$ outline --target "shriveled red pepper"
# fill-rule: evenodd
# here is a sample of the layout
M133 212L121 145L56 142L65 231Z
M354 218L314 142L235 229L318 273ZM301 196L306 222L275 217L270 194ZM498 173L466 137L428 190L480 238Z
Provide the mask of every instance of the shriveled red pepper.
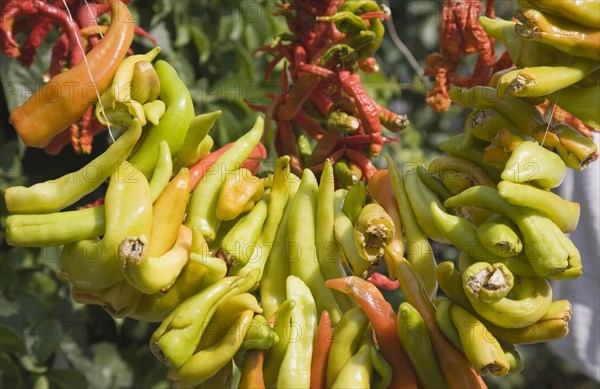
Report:
M96 95L90 87L89 71L97 88L100 93L108 87L120 62L124 57L133 39L134 27L130 13L125 4L119 1L114 1L111 5L112 20L108 30L103 39L86 56L86 60L79 63L69 70L54 77L46 84L35 92L26 102L11 113L9 120L25 143L29 146L42 148L46 146L52 138L81 117L84 113L96 100Z

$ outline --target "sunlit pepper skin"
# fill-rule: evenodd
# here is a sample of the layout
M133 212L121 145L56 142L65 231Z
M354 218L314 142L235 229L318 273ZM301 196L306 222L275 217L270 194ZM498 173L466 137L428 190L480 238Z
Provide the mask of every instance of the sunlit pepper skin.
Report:
M561 1L545 0L528 0L527 2L536 8L568 19L574 22L582 24L592 28L597 28L600 24L600 4L595 1L591 1L565 0Z
M417 388L417 377L408 357L402 346L396 334L397 328L397 318L391 306L388 302L384 300L383 296L375 286L355 276L340 279L330 280L326 282L328 286L344 292L353 296L360 305L371 322L375 331L379 345L384 355L394 370L392 380L391 387L398 388Z
M566 166L558 155L546 149L535 142L526 141L517 146L512 153L501 176L502 179L518 183L526 182L530 182L545 188L554 188L561 184L566 173Z
M197 226L202 232L205 238L208 242L212 242L216 236L216 230L219 224L216 214L216 207L220 191L223 185L223 179L225 174L239 168L241 164L250 154L259 142L261 138L264 128L264 120L258 116L253 126L246 134L241 137L226 151L218 158L213 167L203 178L197 187L193 190L188 208L188 212L185 223L189 227Z
M115 73L110 86L110 93L111 99L115 102L129 102L132 98L132 94L141 93L137 88L138 86L134 87L132 80L133 80L136 64L143 61L148 63L154 60L161 50L160 47L155 47L147 53L132 55L124 59L119 65ZM139 99L133 99L142 104L146 102ZM154 92L152 93L155 95L153 100L157 98L158 93ZM160 83L157 89L160 90Z
M583 26L569 20L565 20L560 16L542 12L532 8L519 8L514 16L523 24L515 24L515 32L525 39L530 39L550 45L566 53L588 58L596 60L600 60L600 31L596 28L591 28Z
M52 138L81 117L84 113L96 100L96 95L90 86L89 73L92 75L94 83L100 94L108 87L121 61L125 56L133 40L134 28L133 19L126 5L119 1L113 1L111 5L112 22L101 40L86 56L85 60L80 62L69 70L55 76L41 88L36 91L26 102L11 113L9 120L27 146L43 148L50 142Z
M46 213L59 211L71 205L100 186L119 166L129 155L141 135L142 129L139 121L134 120L128 130L113 144L103 153L79 170L65 175L57 179L35 184L29 187L17 186L6 188L4 195L6 206L9 212L17 214Z
M134 66L133 74L131 80L131 99L137 101L143 106L147 103L156 101L160 93L160 81L151 61L143 60L136 63ZM144 113L145 115L147 111L145 108Z
M509 220L503 216L496 214L487 219L482 224L478 226L476 231L477 237L482 246L492 253L504 257L509 257L517 255L522 251L523 247L522 241L519 235L518 228Z
M285 334L290 331L290 320L292 312L296 304L295 300L291 299L287 299L280 304L273 321L273 329L280 339L281 340L268 350L265 360L263 371L264 375L265 384L267 387L271 387L277 383L279 371L288 346L292 338L288 335Z
M6 221L5 239L7 243L12 246L40 247L64 245L82 240L91 239L104 234L105 228L105 210L103 205L78 210L45 214L8 215Z
M219 195L216 210L216 215L219 220L223 221L227 221L235 219L242 213L250 211L261 198L264 192L264 184L258 177L254 176L250 170L244 168L240 168L225 175L225 181Z
M331 388L339 389L348 388L370 388L370 382L373 369L370 353L370 344L363 344L359 349L355 355L353 355L339 373Z
M162 140L167 141L172 156L178 153L183 143L189 124L194 117L194 106L189 92L185 84L171 65L165 61L160 60L155 63L155 68L161 84L160 99L166 103L166 112L161 118L159 124L148 129L140 146L131 157L129 161L140 169L146 177L150 178L156 164L159 145Z
M216 121L220 116L222 111L218 110L217 111L201 114L193 118L190 123L182 146L177 155L177 161L180 166L190 166L194 164L209 153L214 142L208 135L208 134Z
M170 181L173 171L173 163L170 150L167 142L163 140L160 142L156 165L151 178L148 180L151 192L153 203L157 200L159 196Z
M316 330L317 320L317 308L312 294L307 285L299 278L293 275L289 275L286 281L286 289L288 298L293 298L296 304L291 313L291 325L294 330L294 334L292 338L297 340L289 343L282 361L278 376L277 387L286 388L310 387L310 368L313 351L313 342Z
M83 289L95 291L104 289L123 279L118 258L120 243L127 238L134 237L149 236L152 218L152 205L148 183L144 176L128 162L124 161L112 175L105 197L106 229L102 240L85 240L64 246L61 256L59 273L74 285Z
M311 371L310 388L320 388L325 387L326 383L327 362L333 339L332 340L333 332L328 311L323 311L323 312L318 323L318 329L313 343L313 353L311 363Z
M596 85L585 87L577 87L573 86L562 89L545 97L554 102L559 102L560 107L568 111L586 124L595 128L600 128L600 115L598 111L600 104L600 85Z

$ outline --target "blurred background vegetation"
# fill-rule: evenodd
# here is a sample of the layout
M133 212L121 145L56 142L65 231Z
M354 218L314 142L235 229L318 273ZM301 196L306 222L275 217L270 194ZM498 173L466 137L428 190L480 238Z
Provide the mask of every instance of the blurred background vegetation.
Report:
M156 325L112 318L98 306L83 306L72 302L69 287L57 277L59 249L16 249L8 246L4 240L3 228L0 267L0 387L7 388L142 388L169 387L165 377L166 369L150 353L147 342ZM279 91L277 69L268 81L263 80L267 61L264 54L254 55L255 48L271 42L274 35L287 30L284 18L271 16L276 7L277 1L160 0L138 1L131 4L140 24L156 38L162 50L161 56L175 67L190 89L198 113L219 109L224 112L212 132L216 142L221 145L236 138L254 121L254 113L244 104L243 98L255 103L268 102L268 93ZM407 113L412 123L400 136L402 142L385 145L397 161L423 163L438 155L437 145L448 136L461 132L467 112L455 105L443 115L434 112L423 103L427 82L418 73L426 55L436 50L441 4L440 0L388 1L392 14L392 20L377 56L382 69L378 75L362 76L366 87L379 103L399 113ZM14 86L39 84L42 75L48 69L50 49L56 36L51 34L43 46L33 66L26 70L17 62L0 56L0 67L3 86L0 123L0 189L19 184L29 184L57 177L84 165L106 148L108 139L105 133L96 137L92 155L76 155L68 146L57 156L50 156L39 150L26 148L17 140L14 130L8 125L8 112L23 101L24 93L14 93ZM497 379L486 378L490 388L576 388L599 387L596 383L578 374L566 363L548 351L544 345L518 347L526 364L524 373ZM514 10L514 1L500 1L495 8L499 16L509 18ZM419 66L411 66L392 33L399 37ZM148 41L135 38L134 51L143 52L150 48ZM93 201L100 195L93 193L81 200L79 206ZM3 201L0 209L3 226L7 213ZM444 250L440 260L452 257L452 250ZM395 292L387 295L393 301L400 301L401 297Z

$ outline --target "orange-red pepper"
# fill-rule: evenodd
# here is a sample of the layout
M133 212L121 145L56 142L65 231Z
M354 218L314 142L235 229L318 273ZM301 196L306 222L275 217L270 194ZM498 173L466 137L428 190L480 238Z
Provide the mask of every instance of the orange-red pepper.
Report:
M11 113L9 120L25 143L29 146L41 148L46 146L54 137L82 116L85 112L96 100L96 95L89 78L88 67L97 89L101 93L108 87L118 66L128 50L133 38L134 30L134 24L130 13L125 4L119 1L113 1L111 5L112 21L103 39L86 56L86 60L80 62L72 68L51 78L49 82L36 91L26 102Z

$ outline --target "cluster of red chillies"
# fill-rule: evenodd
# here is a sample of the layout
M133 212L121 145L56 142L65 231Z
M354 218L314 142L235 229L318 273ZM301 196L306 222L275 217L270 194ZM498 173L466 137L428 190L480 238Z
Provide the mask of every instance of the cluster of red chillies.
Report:
M50 66L45 78L49 79L67 68L72 67L81 61L86 53L97 44L106 27L96 23L96 19L110 11L110 3L99 0L91 0L87 2L79 0L52 1L44 0L0 0L0 47L8 57L18 59L23 66L28 67L32 65L39 48L53 28L57 25L59 35L52 49ZM69 142L76 153L90 153L94 135L107 129L94 118L92 107L85 112L80 120L55 137L45 150L50 154L58 154ZM155 45L156 41L141 27L135 26L135 34L148 39ZM20 45L15 38L18 34L26 34L25 40Z
M432 88L427 92L426 101L429 106L436 111L443 112L449 108L451 103L447 91L453 85L464 87L469 87L477 85L487 85L492 74L498 70L512 66L512 62L507 53L503 54L498 60L494 54L494 40L485 33L478 20L482 7L480 0L444 0L441 13L441 24L439 32L439 51L428 55L425 61L424 75L435 77L435 82ZM457 76L462 56L477 53L477 58L471 76ZM485 16L495 18L494 0L485 0Z
M291 34L279 35L273 44L258 48L257 52L268 52L274 55L267 69L266 80L279 62L284 61L284 70L281 74L281 94L271 95L272 101L266 107L246 102L250 107L266 114L266 130L272 121L276 122L274 142L278 154L291 156L292 169L299 173L305 167L318 172L327 157L335 161L343 158L359 167L367 180L376 170L369 158L380 153L385 142L396 140L382 136L382 126L395 133L409 125L406 116L397 114L377 104L365 90L357 73L360 68L366 73L378 72L378 65L373 55L382 40L384 30L382 20L390 16L376 1L346 2L342 0L308 1L293 0L282 4L276 14L284 16ZM297 133L303 132L317 142L308 158L302 160L297 141Z

